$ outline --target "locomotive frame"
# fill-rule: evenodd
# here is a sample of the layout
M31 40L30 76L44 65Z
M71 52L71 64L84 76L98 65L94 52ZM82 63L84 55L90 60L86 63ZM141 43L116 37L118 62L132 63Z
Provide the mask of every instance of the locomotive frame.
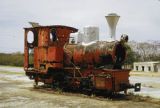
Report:
M119 69L97 68L92 65L93 64L88 64L87 67L83 68L83 67L77 65L72 61L70 66L66 66L64 63L65 59L67 59L63 56L65 55L64 48L66 44L69 44L70 33L74 33L78 31L78 29L72 27L59 25L55 25L51 26L42 26L30 28L24 28L25 32L24 37L24 67L25 73L29 78L34 80L35 81L35 85L38 85L38 82L43 82L44 84L48 84L53 86L54 87L59 87L63 89L71 89L86 90L91 92L96 91L100 91L111 92L113 93L123 91L126 93L127 89L134 88L136 92L141 90L141 84L139 83L134 84L130 84L129 79L129 74L130 70L128 69ZM29 43L28 40L28 35L29 31L33 33L33 42ZM70 44L77 45L73 43L72 43ZM31 54L30 50L32 50Z

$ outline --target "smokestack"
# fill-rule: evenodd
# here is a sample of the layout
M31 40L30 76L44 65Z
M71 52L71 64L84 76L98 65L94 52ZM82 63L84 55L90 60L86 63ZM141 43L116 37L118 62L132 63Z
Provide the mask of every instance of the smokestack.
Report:
M114 40L112 41L116 40L116 26L118 22L120 16L119 16L115 13L111 13L106 16L105 17L108 23L109 29L109 35L111 39L112 40Z

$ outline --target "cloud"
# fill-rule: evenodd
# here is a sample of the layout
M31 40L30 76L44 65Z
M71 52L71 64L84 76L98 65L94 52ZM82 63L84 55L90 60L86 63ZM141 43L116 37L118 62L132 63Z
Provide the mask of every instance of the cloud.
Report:
M82 30L84 26L89 25L94 25L100 27L100 39L105 40L108 35L108 26L106 20L104 16L111 12L115 12L121 16L117 26L117 40L122 33L126 33L130 35L130 39L138 41L143 41L153 39L160 40L160 34L159 30L160 26L160 14L158 14L160 9L160 2L157 0L99 0L43 0L13 0L15 1L7 0L3 0L0 4L0 42L1 40L0 47L0 52L23 51L23 37L24 33L23 28L29 26L28 22L33 21L38 22L43 25L50 25L59 24L71 26L75 27ZM7 44L4 43L7 42Z

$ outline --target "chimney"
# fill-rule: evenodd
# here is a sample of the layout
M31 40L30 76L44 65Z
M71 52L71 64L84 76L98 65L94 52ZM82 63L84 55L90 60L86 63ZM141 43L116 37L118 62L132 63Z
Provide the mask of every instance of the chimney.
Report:
M112 40L114 40L112 41L116 40L116 26L118 22L120 16L119 16L115 13L111 13L106 16L105 17L108 23L109 29L109 35L111 39Z

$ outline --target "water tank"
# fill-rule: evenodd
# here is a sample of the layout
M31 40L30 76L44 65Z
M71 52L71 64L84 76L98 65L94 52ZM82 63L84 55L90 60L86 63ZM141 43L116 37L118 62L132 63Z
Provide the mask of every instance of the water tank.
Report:
M115 13L111 13L106 16L105 17L108 23L109 30L109 34L110 38L107 40L111 41L115 41L116 39L116 28L118 21L120 17L120 16Z

